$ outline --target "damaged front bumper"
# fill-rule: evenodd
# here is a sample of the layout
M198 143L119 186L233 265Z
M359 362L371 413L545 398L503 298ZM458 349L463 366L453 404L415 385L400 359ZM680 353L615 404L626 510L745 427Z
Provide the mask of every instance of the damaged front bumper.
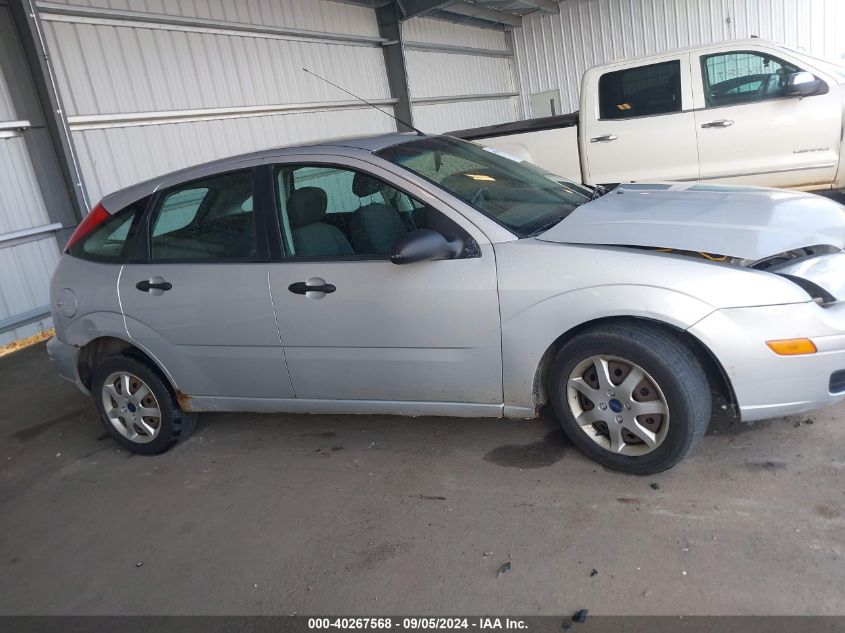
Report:
M804 288L816 302L823 305L845 300L845 253L839 252L825 254L788 261L769 267L768 271L788 278Z
M815 302L795 304L721 309L712 313L687 330L708 347L720 361L731 383L741 417L745 422L801 413L845 400L845 377L845 351L845 301L822 307ZM809 337L815 345L817 353L788 356L778 355L767 346L766 341Z

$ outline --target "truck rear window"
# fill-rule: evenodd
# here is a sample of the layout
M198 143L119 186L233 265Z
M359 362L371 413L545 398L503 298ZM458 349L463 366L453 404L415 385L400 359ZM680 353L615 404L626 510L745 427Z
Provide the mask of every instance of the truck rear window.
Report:
M599 81L600 119L618 119L661 114L681 111L682 103L681 95L680 60L672 61L636 67L603 74Z

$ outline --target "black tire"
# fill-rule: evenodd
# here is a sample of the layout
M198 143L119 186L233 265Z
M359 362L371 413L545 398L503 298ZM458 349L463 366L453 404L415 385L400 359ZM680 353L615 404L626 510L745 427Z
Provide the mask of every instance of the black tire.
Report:
M196 414L182 411L171 390L157 371L145 362L133 357L118 355L106 359L93 372L91 388L92 395L106 432L120 445L133 453L151 455L163 453L178 441L184 439L193 431L196 421ZM141 379L155 396L161 413L159 430L152 441L145 443L134 442L120 433L109 420L104 407L102 394L105 381L113 372L127 372Z
M704 370L691 351L670 333L655 326L636 323L622 323L597 326L578 335L561 347L551 367L549 391L555 414L567 435L582 452L608 468L638 475L654 474L672 467L682 459L704 435L709 424L712 406L711 391ZM577 423L567 400L567 383L570 375L580 363L594 355L616 356L633 362L650 374L665 397L669 412L669 423L664 440L649 453L637 456L624 455L612 452L593 441Z

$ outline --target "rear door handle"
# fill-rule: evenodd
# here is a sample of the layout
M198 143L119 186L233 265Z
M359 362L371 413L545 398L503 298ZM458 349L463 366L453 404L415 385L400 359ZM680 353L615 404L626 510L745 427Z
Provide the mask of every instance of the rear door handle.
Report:
M700 128L723 128L732 126L735 122L732 120L724 119L721 119L702 124Z
M613 134L604 134L590 139L590 143L603 142L608 142L613 141L618 139L618 136Z
M136 284L136 288L141 291L151 293L155 295L160 295L164 292L172 289L172 284L159 277L153 277L148 280L144 280L140 281Z
M336 291L336 286L326 282L320 278L311 278L303 282L296 282L289 285L288 290L295 294L305 295L311 298L320 298L326 294L332 293Z

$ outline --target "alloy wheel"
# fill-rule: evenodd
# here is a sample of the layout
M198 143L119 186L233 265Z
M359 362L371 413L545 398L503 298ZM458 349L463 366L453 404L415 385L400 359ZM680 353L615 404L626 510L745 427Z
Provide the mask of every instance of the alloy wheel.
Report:
M632 456L646 455L656 449L665 439L669 424L669 409L665 396L654 378L644 369L631 361L619 357L607 355L597 355L585 359L576 365L567 381L567 403L578 426L583 433L602 448L614 453Z
M161 427L161 410L157 400L149 386L132 373L120 371L110 374L103 384L102 393L103 408L107 417L115 429L124 437L133 442L140 443L150 443L158 434Z

